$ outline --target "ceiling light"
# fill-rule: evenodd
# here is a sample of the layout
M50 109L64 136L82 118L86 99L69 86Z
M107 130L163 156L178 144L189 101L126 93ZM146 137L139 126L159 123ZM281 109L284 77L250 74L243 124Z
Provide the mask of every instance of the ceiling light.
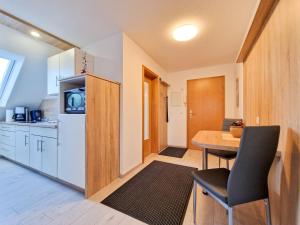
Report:
M40 34L39 33L35 31L31 31L30 34L35 37L39 38L40 36Z
M198 28L196 26L192 25L184 25L177 28L173 31L173 38L178 41L182 42L190 40L194 38L198 33Z

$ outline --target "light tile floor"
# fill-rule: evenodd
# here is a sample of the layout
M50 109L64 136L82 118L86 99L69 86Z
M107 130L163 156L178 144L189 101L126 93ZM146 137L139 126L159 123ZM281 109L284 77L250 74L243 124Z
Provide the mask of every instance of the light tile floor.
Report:
M142 225L143 223L137 220L99 203L102 200L154 160L158 160L187 166L200 167L201 163L201 151L188 150L182 159L151 154L146 160L144 164L139 166L124 177L118 179L87 200L82 194L65 186L17 165L0 157L0 224L7 225L113 225ZM199 225L227 225L226 212L222 207L209 197L201 194L200 188L198 191L198 211L197 220ZM256 225L265 224L264 219L263 204L259 202L239 206L235 210L235 225ZM193 225L192 206L192 198L191 196L183 225ZM217 166L218 162L215 157L209 157L209 167Z

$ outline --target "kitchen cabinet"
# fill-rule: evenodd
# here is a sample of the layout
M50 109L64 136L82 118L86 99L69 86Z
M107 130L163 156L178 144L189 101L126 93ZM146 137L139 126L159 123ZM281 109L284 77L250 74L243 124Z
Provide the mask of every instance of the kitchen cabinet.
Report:
M59 123L58 127L59 131L58 136L59 143L58 150L58 178L59 178L84 189L85 187L85 114L59 114Z
M39 136L31 134L30 137L30 167L35 168L33 169L40 170L41 172L42 166L42 159L41 142L41 136Z
M0 155L1 155L12 160L15 160L16 155L15 150L15 127L14 125L7 125L1 124L0 127Z
M53 138L43 137L41 138L41 142L42 162L42 172L43 172L52 176L57 177L57 139Z
M60 61L60 55L58 54L48 58L47 71L47 82L48 94L50 95L54 95L59 93L59 84L58 79L59 81L60 68L60 64L59 59Z
M86 72L92 73L94 69L94 57L77 48L73 48L68 50L50 57L48 59L48 94L50 95L59 94L59 84L58 80L64 79L81 74L83 67L83 58L86 54L87 65Z
M57 177L57 130L50 128L35 128L30 128L30 167L52 176Z
M16 130L16 161L22 164L29 166L29 159L30 151L29 153L30 147L29 138L30 138L29 134L29 130L27 131L20 130Z

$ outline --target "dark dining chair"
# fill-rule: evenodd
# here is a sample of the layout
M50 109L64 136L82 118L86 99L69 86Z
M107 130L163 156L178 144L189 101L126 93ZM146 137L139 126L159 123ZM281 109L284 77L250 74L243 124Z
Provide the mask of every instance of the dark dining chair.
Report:
M228 170L229 168L229 161L235 158L236 158L237 152L225 150L211 149L207 149L207 153L215 156L219 158L219 169L221 166L221 159L227 160L226 161L226 166ZM233 119L225 118L223 122L223 125L222 130L225 131L229 131L232 124L233 123L242 119Z
M268 177L269 171L276 154L280 130L280 126L264 126L260 127L245 127L243 133L239 150L237 154L237 158L231 171L224 168L201 170L193 172L194 184L193 204L194 208L194 224L196 224L196 212L197 184L204 188L207 193L225 208L228 212L228 224L233 225L233 207L237 205L259 200L264 200L266 211L267 224L271 225L270 204L268 190Z

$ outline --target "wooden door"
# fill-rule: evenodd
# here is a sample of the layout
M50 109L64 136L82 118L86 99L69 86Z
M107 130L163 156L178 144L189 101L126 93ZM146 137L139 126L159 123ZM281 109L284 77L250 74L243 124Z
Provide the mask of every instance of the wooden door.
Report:
M160 113L159 118L160 116L159 127L160 130L159 135L159 151L160 151L164 150L167 146L167 131L168 115L167 106L168 108L167 101L167 88L168 88L167 84L160 82Z
M151 118L152 118L152 80L146 77L144 79L144 85L143 89L144 91L143 96L144 100L143 104L144 110L143 109L144 115L143 117L144 121L143 125L144 129L143 152L143 158L147 157L151 152L151 138L152 140L151 130L152 122L153 122Z
M188 141L187 145L189 149L200 149L191 143L191 140L196 133L200 130L220 130L224 119L225 109L225 79L223 75L218 77L206 78L194 80L189 80L187 83L187 141Z

